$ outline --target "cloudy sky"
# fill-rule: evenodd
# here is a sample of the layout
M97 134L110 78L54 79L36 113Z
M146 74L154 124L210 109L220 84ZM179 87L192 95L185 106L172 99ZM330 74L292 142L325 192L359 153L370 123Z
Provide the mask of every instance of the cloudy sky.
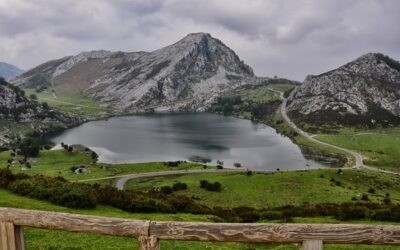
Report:
M49 60L89 50L104 49L115 51L151 51L177 41L188 33L202 31L218 38L238 53L245 62L254 68L256 74L262 76L278 76L301 80L308 74L318 74L334 68L367 52L382 52L400 61L400 0L200 0L19 0L0 0L0 60L27 69Z

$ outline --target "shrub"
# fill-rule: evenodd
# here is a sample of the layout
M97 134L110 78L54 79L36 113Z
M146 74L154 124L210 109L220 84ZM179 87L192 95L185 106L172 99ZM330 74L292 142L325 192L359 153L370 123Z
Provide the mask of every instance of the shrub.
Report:
M46 200L54 204L72 208L94 208L96 205L96 200L89 186L68 182L62 178L58 177L56 178L41 176L34 176L28 178L17 180L12 183L9 189L13 192L25 196L42 200Z
M200 187L207 190L208 191L220 192L221 190L221 186L222 186L220 182L217 182L211 183L206 180L201 180L200 183Z
M16 179L14 174L11 171L11 170L3 168L0 168L0 187L3 188L7 188L11 182L12 183Z
M365 201L369 201L369 198L367 194L362 194L361 199L361 200Z
M368 193L374 194L375 193L375 189L373 188L369 188L368 191Z
M171 161L167 162L164 162L164 166L165 165L169 167L177 167L183 162L181 161Z
M37 157L37 156L39 153L40 149L40 145L38 139L28 138L24 140L19 144L19 146L20 154L24 156L33 157Z
M390 194L388 192L383 200L383 203L386 204L390 204L391 202Z
M170 194L174 191L173 190L170 186L164 186L160 187L160 192L164 194Z
M172 187L173 191L186 190L187 188L187 184L185 183L177 182L179 183L175 183Z
M200 180L200 187L202 188L206 188L207 184L208 186L208 181L206 180Z
M233 164L235 168L241 168L242 167L241 163L237 162L236 162Z

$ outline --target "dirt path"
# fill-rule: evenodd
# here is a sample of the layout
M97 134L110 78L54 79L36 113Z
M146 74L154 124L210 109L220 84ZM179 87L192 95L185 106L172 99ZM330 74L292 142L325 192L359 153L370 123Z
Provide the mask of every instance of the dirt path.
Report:
M387 170L381 169L377 167L369 166L364 165L363 160L363 156L359 153L353 150L352 150L331 144L321 141L315 138L316 134L311 134L304 131L297 127L297 125L288 117L286 108L287 100L283 95L283 92L278 91L271 89L270 90L275 92L280 93L280 97L282 100L281 113L286 122L298 133L305 137L307 139L313 142L340 150L352 155L355 159L356 161L354 166L353 167L355 168L372 170L374 171L391 174L400 175L400 173L398 172ZM354 135L373 134L377 134L375 133L358 133Z

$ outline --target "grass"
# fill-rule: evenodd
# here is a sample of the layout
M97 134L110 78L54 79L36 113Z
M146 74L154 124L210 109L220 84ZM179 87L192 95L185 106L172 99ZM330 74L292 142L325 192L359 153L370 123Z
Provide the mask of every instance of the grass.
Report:
M332 153L348 159L344 167L349 167L354 165L355 161L354 157L349 154L345 152L332 147L320 144L309 140L301 135L293 135L294 131L292 127L291 128L283 118L280 112L278 112L272 116L268 117L264 122L269 125L275 128L278 133L286 135L290 137L293 141L301 147L305 147L309 148L314 149L323 153L330 154Z
M22 172L28 174L41 174L49 176L61 176L72 181L116 176L121 175L148 172L193 169L202 169L204 165L189 162L185 162L176 167L168 167L161 162L118 164L92 163L91 157L82 154L66 152L65 150L41 150L38 157L32 160L32 169L23 169L18 162L10 168L11 170L16 173ZM4 167L7 166L7 161L10 157L10 152L0 152L0 167ZM74 166L80 166L82 165L89 170L87 173L79 174L75 174L69 169Z
M87 117L99 117L104 116L105 113L109 113L113 111L111 108L107 108L100 102L89 98L79 93L73 92L68 92L64 90L55 89L54 93L56 97L55 98L50 91L46 92L36 93L35 89L24 89L28 97L32 94L37 95L37 99L40 103L45 102L49 104L49 106L68 112L72 112L79 115Z
M240 96L245 100L251 100L255 102L266 102L270 101L279 100L279 94L273 91L271 91L269 86L262 86L262 87L242 89L234 92L231 96Z
M376 166L394 169L398 169L400 166L400 129L382 130L367 130L356 132L347 128L346 130L341 130L338 135L318 135L317 138L322 141L347 148L358 151L365 156L364 163L367 165Z
M29 228L25 228L25 237L27 249L106 249L114 250L119 249L135 249L138 243L136 239L106 236L102 236L88 233L75 233ZM3 189L0 189L0 207L13 207L29 209L34 209L61 212L105 216L136 219L153 220L195 221L210 221L212 216L185 214L132 214L115 208L104 206L99 206L95 209L86 210L80 209L70 209L54 205L49 203L15 195ZM298 247L291 245L263 244L222 243L199 242L182 241L161 241L161 249L186 249L190 250L215 249L271 249L275 250L288 249L298 249ZM393 246L335 245L327 245L325 249L337 250L338 249L369 249L373 250L384 249L397 249ZM295 218L295 223L338 223L335 219L328 217L319 217L315 218ZM356 221L356 223L371 223L367 221Z
M133 249L138 244L136 239L106 236L102 236L88 233L73 233L61 231L56 231L40 229L26 228L25 233L26 245L27 249L111 249ZM15 195L3 189L0 189L0 207L11 207L71 213L115 217L124 218L150 220L159 220L163 221L167 220L180 221L209 221L213 216L185 214L132 214L115 208L104 206L99 206L95 209L86 210L80 209L70 209L54 205L49 203ZM248 248L249 244L233 243L186 242L174 241L161 241L161 248L164 249L221 249L244 249ZM275 245L269 245L251 244L258 249L286 249Z
M265 174L261 173L248 176L242 173L222 173L212 174L208 173L193 175L187 175L171 177L156 177L144 179L135 179L127 182L126 187L130 189L145 191L149 190L154 187L169 185L178 182L185 182L188 186L187 190L179 191L176 193L197 197L199 202L211 207L216 206L248 206L260 208L269 206L300 205L305 202L312 203L319 203L328 202L337 203L350 202L354 196L359 200L362 194L367 194L370 200L374 202L381 202L387 193L390 193L391 201L398 203L400 200L400 181L397 176L371 171L362 171L349 169L343 170L341 174L338 174L338 170L332 169L325 169L321 170L288 172L279 172L271 174ZM219 181L222 185L222 192L211 192L200 188L199 183L203 179L212 182ZM370 187L374 189L375 193L368 193Z
M284 83L274 83L269 85L267 85L271 88L277 91L281 91L284 92L292 89L296 87L296 85Z

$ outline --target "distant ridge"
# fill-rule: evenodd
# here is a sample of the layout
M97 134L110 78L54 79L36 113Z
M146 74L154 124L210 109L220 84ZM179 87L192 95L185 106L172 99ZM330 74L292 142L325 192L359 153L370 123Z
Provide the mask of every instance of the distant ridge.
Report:
M7 80L16 76L22 73L24 71L15 66L7 63L1 62L0 63L0 77L2 77Z

